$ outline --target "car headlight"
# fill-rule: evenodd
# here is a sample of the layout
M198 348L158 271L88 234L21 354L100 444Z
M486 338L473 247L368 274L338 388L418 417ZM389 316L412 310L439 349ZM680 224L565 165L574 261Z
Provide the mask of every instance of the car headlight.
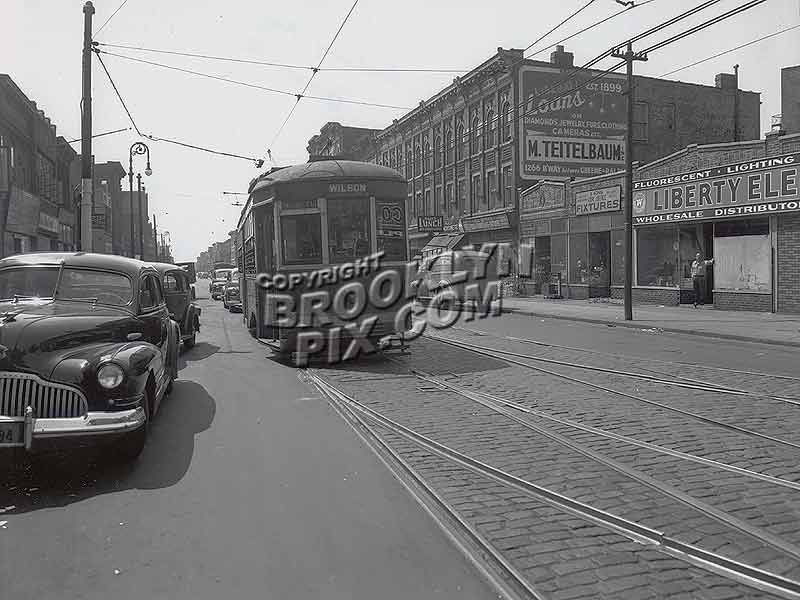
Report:
M100 386L105 389L113 389L120 385L124 378L124 372L121 367L113 363L109 363L102 366L97 373L97 379Z

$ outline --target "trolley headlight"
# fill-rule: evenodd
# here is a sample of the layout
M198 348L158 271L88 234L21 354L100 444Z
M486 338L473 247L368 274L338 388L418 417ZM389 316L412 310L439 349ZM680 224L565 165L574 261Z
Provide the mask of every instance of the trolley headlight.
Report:
M118 387L122 382L124 378L124 372L122 368L116 364L112 363L109 363L101 366L97 373L97 379L100 386L105 389L109 390Z

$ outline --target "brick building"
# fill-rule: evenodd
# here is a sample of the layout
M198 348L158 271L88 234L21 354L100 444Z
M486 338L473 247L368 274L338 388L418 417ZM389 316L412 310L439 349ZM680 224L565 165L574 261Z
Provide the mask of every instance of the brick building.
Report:
M130 256L129 237L129 222L123 219L120 209L123 200L122 187L122 180L126 174L122 164L116 161L94 164L93 175L95 190L94 204L92 217L93 243L92 252L112 253L123 256ZM123 239L127 244L122 245Z
M697 252L716 261L707 274L705 296L718 308L800 313L800 178L797 171L800 163L800 134L778 129L757 140L691 146L636 168L634 175L634 301L670 305L695 302L690 266ZM535 271L527 290L532 293L547 292L549 283L561 279L564 297L579 299L596 296L622 297L624 278L624 171L570 182L542 182L523 192L522 240L533 247Z
M625 76L612 73L588 83L598 70L573 71L573 55L559 45L548 62L523 59L523 51L499 49L495 55L378 133L376 161L403 172L409 180L409 234L412 253L425 247L435 232L419 232L416 217L442 215L445 228L464 234L458 244L488 241L516 241L520 192L543 179L564 180L602 175L619 170L624 164L625 109ZM633 158L645 163L693 143L719 143L759 137L760 94L738 90L734 75L721 74L711 86L636 76Z
M319 134L312 137L309 141L307 148L310 158L326 156L369 162L374 161L376 153L375 138L380 130L356 127L344 126L337 122L328 122L321 129Z
M63 137L57 135L56 128L42 110L26 96L8 75L0 74L0 256L35 251L74 250L78 231L76 196L80 181L78 156Z

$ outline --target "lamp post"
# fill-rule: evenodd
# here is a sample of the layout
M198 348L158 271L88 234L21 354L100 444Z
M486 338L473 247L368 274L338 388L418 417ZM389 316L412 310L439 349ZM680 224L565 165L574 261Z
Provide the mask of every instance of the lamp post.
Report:
M148 176L152 174L152 170L150 164L150 160L149 147L142 142L136 142L130 146L129 157L129 172L128 170L129 186L130 216L130 256L135 258L135 244L134 240L135 236L134 221L133 184L133 159L134 155L139 155L146 154L147 158L145 173ZM141 198L139 203L140 215L141 213ZM137 180L141 181L141 175L139 175Z

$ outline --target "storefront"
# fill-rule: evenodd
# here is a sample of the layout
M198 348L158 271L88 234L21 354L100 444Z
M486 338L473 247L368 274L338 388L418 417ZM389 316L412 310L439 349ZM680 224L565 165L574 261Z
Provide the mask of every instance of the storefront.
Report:
M797 256L796 243L800 210L797 166L800 161L800 153L791 153L681 172L634 182L634 215L637 288L646 292L651 300L672 304L695 302L690 266L697 254L714 262L705 279L704 298L720 308L765 311L788 310L797 300L797 267L783 268L787 257ZM788 306L779 305L779 294L788 301ZM779 232L795 232L795 235L779 235Z
M513 209L504 209L463 217L457 220L443 221L424 246L418 252L424 259L446 251L469 248L479 251L483 244L492 243L508 243L513 245L514 235L512 224L515 220Z

